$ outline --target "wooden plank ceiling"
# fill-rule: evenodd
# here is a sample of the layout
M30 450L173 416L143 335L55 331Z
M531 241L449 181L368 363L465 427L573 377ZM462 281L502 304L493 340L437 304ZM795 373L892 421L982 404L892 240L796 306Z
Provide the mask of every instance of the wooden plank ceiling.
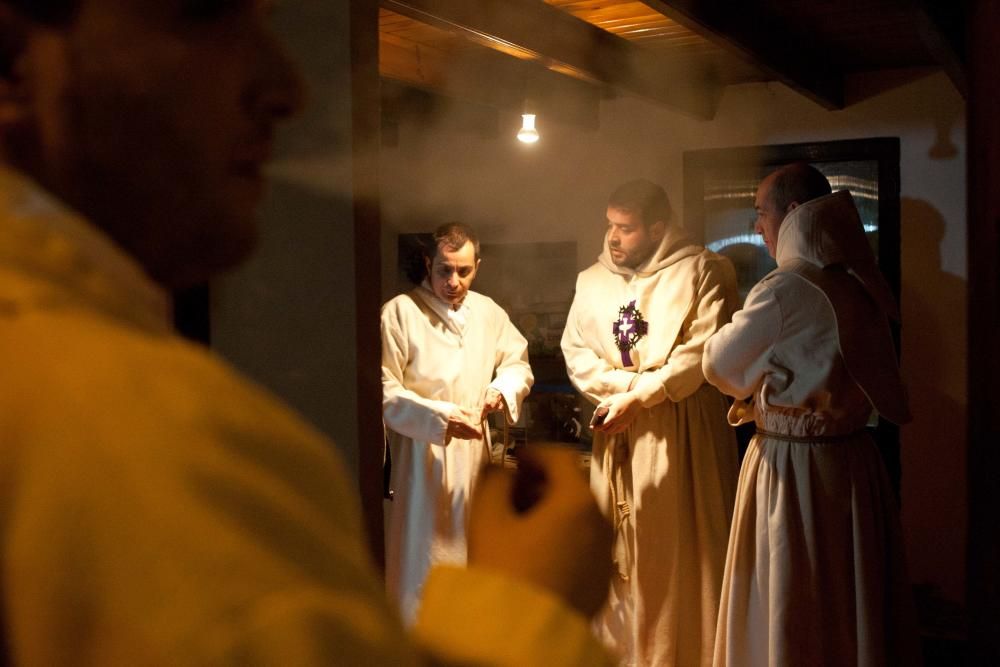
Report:
M944 67L960 90L964 90L960 9L943 10L930 0L869 0L863 3L828 0L748 0L738 3L698 0L382 0L379 18L381 76L441 95L503 109L518 109L530 98L569 109L568 116L593 122L598 97L619 92L638 96L700 118L712 118L723 86L754 81L780 81L830 110L844 107L844 77L851 72L896 68Z

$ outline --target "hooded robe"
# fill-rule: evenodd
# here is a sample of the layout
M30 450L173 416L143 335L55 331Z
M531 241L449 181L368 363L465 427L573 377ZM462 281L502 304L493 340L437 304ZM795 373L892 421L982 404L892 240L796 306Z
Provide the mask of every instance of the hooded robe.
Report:
M653 255L635 270L613 264L606 239L597 263L580 273L561 344L572 384L594 404L631 389L640 396L643 408L625 433L610 436L595 432L590 485L616 527L615 558L619 573L613 580L608 604L596 622L597 634L629 665L705 665L710 662L724 559L737 477L737 451L734 433L725 421L729 402L714 388L706 384L700 365L704 342L730 319L737 300L736 276L728 260L692 243L684 229L671 224Z
M776 252L777 268L754 287L741 311L705 346L704 369L708 380L738 400L729 415L733 424L754 420L758 428L743 462L727 559L715 654L715 665L918 665L912 602L903 563L901 534L896 502L877 448L865 430L873 409L897 424L910 420L888 321L898 313L889 288L879 272L850 193L842 190L795 207L780 225Z

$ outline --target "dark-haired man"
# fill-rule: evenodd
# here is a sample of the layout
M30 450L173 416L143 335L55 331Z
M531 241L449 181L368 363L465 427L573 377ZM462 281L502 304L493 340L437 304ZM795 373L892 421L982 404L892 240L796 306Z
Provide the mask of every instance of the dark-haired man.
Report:
M480 265L479 242L472 228L460 223L447 223L436 230L425 258L426 279L416 288L387 302L382 309L382 353L383 413L393 465L390 483L394 496L387 513L387 586L408 620L414 617L423 583L433 562L465 563L466 558L466 510L478 474L490 459L489 436L484 419L489 412L500 411L512 425L534 380L527 357L527 343L502 309L488 297L470 290Z
M728 401L706 382L700 366L704 342L729 320L737 297L734 271L729 261L694 244L683 228L671 219L670 204L662 188L644 179L622 185L609 197L604 248L596 263L581 273L561 344L570 377L575 387L597 406L593 453L590 483L617 527L615 555L619 575L613 579L609 604L599 620L599 635L630 665L705 665L710 663L724 558L736 481L736 441L725 419Z
M913 608L903 560L901 533L895 499L877 448L864 429L873 409L896 424L908 421L909 415L888 321L899 314L892 293L879 271L851 195L846 191L833 193L825 176L808 164L796 163L778 169L762 181L756 193L757 227L778 267L751 289L743 309L706 344L703 365L707 380L737 399L729 416L733 424L755 421L757 429L743 461L724 577L714 661L717 666L771 665L919 665Z
M24 665L240 665L421 664L426 660L394 615L364 547L357 497L333 445L284 406L200 347L186 343L170 329L167 289L205 280L247 256L256 236L255 214L275 124L300 105L301 82L266 27L264 2L248 0L0 0L0 392L0 663ZM601 565L603 525L572 460L547 457L537 462L547 474L545 492L531 512L519 516L510 505L510 479L497 474L484 481L470 522L478 567L436 571L419 636L439 657L460 663L567 664L601 659L584 618L604 596L587 594L588 573L573 563L580 548ZM505 616L504 632L481 620L488 612ZM494 545L490 534L502 526L506 544ZM555 624L559 642L544 633Z

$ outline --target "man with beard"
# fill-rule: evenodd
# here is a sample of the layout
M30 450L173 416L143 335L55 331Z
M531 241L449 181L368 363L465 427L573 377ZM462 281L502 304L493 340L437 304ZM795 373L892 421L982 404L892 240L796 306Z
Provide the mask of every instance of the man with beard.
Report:
M735 489L737 447L734 434L726 422L727 400L705 381L701 367L704 342L730 319L737 292L734 271L729 261L694 244L683 228L672 221L669 202L662 188L644 179L622 184L609 198L604 248L596 263L580 274L561 345L573 385L596 405L590 484L616 527L615 559L618 574L613 578L608 605L597 621L598 633L627 665L706 665L710 663L724 558Z
M527 353L527 343L502 308L486 296L470 290L480 267L479 242L471 227L460 223L447 223L433 233L433 244L425 253L426 278L416 288L387 302L381 313L383 410L392 464L390 486L393 491L386 518L387 584L390 594L397 599L406 620L414 618L423 584L433 562L464 564L467 556L466 539L467 505L473 495L476 478L491 458L486 414L497 411L512 425L533 381Z
M479 664L572 664L603 661L584 618L601 604L605 591L588 584L590 568L575 563L581 556L601 564L611 536L571 458L542 455L533 462L545 482L530 512L517 513L510 503L512 479L496 473L483 481L470 524L471 569L433 572L418 630L422 651L392 612L364 546L358 500L334 445L276 400L200 347L182 340L170 327L168 290L198 283L241 261L255 244L256 216L274 125L301 105L301 82L266 26L267 3L250 0L0 0L0 389L0 617L3 621L0 663L24 665L232 664L237 665L422 664L430 659ZM494 613L506 619L503 629L482 619Z

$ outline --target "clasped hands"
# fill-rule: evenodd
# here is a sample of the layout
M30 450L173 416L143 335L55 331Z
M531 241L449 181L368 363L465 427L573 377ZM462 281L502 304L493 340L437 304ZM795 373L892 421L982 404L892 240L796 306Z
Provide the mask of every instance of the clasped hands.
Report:
M499 411L506 412L506 402L501 392L491 386L486 393L481 408L477 410L456 405L449 416L446 431L446 442L452 438L467 439L477 439L483 437L482 428L483 421L489 413Z
M600 403L595 410L595 414L605 413L602 422L595 421L591 423L592 430L611 435L620 433L626 430L634 420L643 406L639 398L633 392L624 392L611 396Z

